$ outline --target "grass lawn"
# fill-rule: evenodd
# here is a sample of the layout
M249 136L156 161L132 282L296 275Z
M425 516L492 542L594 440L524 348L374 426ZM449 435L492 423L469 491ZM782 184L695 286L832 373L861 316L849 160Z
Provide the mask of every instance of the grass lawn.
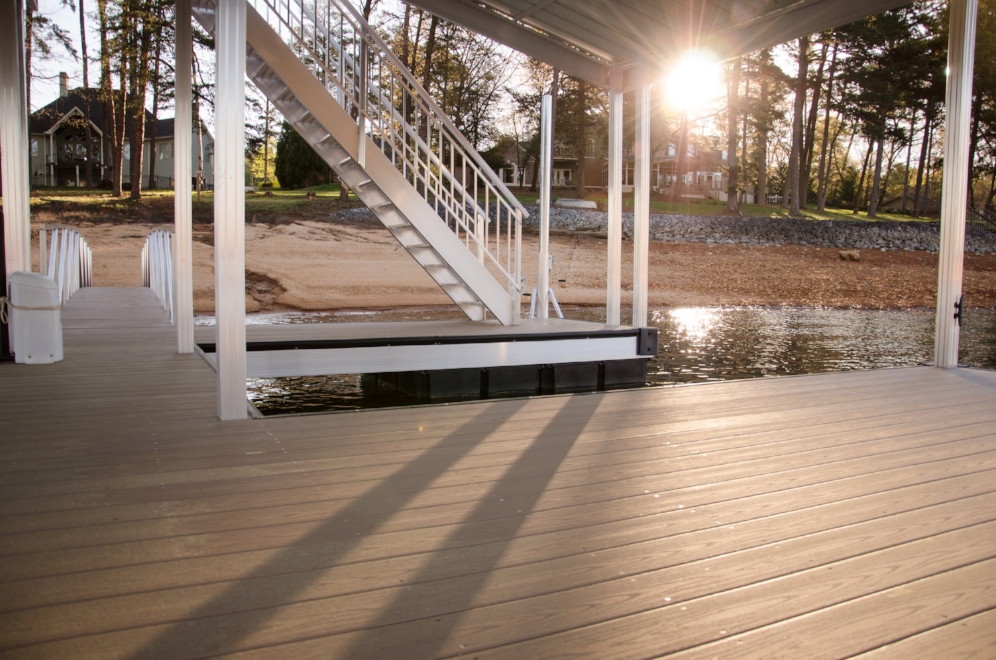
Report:
M142 190L142 199L138 206L129 200L127 191L120 199L111 197L109 191L71 188L38 188L31 191L31 209L85 211L128 214L140 211L155 213L172 213L173 190ZM279 188L257 188L257 192L246 195L246 214L249 219L255 214L325 215L334 210L357 206L360 202L351 191L348 203L339 202L339 184L326 184L298 190L287 190ZM651 212L687 215L721 215L725 209L725 203L712 200L677 202L651 199ZM828 209L821 213L810 209L803 211L803 217L815 220L870 220L865 212L854 214L848 209ZM742 215L757 217L788 217L788 211L778 206L763 206L747 204L741 207ZM199 203L194 192L193 212L201 214L211 214L214 194L210 191L202 191ZM605 211L608 196L603 191L588 194L586 199L597 202L599 210ZM879 213L877 221L912 221L912 217L894 213ZM535 205L538 197L535 193L515 191L516 196L523 205ZM623 211L633 211L633 194L623 195ZM555 192L554 200L560 197L574 197L573 191ZM314 192L318 200L312 201L306 197L309 192ZM272 192L272 196L265 196L266 191Z
M287 190L279 188L257 188L257 192L246 194L246 213L248 218L253 214L296 213L308 210L321 210L331 204L339 204L339 184L326 184L298 190ZM44 187L31 190L31 209L87 211L111 213L120 212L125 214L138 210L135 203L130 200L128 191L124 191L121 198L113 198L109 191L69 187L65 188ZM173 190L142 190L142 200L138 204L146 210L166 211L172 206L174 195ZM194 213L210 213L213 206L213 191L202 191L199 202L197 192L192 193ZM354 193L350 192L348 206L354 206L359 202ZM308 192L314 192L319 199L317 203L307 198ZM272 192L272 196L265 196L266 191Z
M725 209L725 203L712 200L703 200L684 202L673 202L651 198L651 213L690 215L721 215ZM864 211L854 214L848 209L827 209L821 213L813 209L803 210L803 217L816 220L915 221L911 216L895 213L879 213L877 218L869 219ZM788 210L777 206L763 206L751 204L741 205L741 211L745 216L760 217L789 217ZM607 204L607 194L603 192L588 193L585 199L596 202L600 211L604 211ZM525 205L536 205L538 197L537 193L515 192L515 196ZM623 194L623 212L633 212L633 194ZM553 191L553 199L577 197L572 191L560 193ZM920 219L924 221L929 221L928 217Z

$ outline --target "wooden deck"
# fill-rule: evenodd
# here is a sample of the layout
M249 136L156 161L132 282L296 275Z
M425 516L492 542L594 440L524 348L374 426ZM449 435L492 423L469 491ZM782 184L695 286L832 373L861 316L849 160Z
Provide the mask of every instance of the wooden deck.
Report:
M214 374L199 356L174 354L174 335L147 289L81 290L65 310L66 360L51 366L0 365L0 655L4 658L379 658L729 658L996 658L996 373L973 370L901 369L733 382L688 387L226 423L215 421Z

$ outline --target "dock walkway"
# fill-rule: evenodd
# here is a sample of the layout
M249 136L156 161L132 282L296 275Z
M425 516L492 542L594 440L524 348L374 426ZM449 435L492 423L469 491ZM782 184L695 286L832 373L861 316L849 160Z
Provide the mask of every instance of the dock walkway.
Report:
M0 364L0 658L433 658L843 658L996 658L996 372L912 368L729 382L710 385L231 422L216 420L215 375L200 356L175 354L175 333L148 289L81 289L64 309L65 361L51 366Z

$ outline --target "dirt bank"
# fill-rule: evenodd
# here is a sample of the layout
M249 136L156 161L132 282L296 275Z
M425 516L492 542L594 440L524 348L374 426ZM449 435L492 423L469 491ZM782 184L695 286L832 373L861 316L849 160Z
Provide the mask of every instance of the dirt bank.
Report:
M652 305L792 305L879 308L933 307L935 301L937 256L926 252L861 250L859 261L842 261L836 248L794 246L749 246L653 242L650 247L651 276L650 295ZM290 309L318 310L450 304L448 298L382 227L372 224L299 219L246 224L247 310ZM554 261L552 279L558 299L564 303L605 304L605 240L587 233L562 234L550 237ZM152 228L170 228L169 224L142 219L124 223L75 221L93 249L94 286L138 286L140 251L145 237ZM965 255L965 298L969 307L996 308L996 255ZM195 224L195 308L198 313L213 312L212 226ZM537 236L525 234L523 263L529 289L535 280ZM628 292L631 286L632 242L623 243L623 288ZM36 222L61 221L55 214L36 214Z

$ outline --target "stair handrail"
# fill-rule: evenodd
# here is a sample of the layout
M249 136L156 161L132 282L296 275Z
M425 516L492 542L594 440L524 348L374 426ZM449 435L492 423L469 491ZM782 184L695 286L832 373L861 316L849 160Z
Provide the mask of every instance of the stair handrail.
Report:
M92 251L86 240L75 227L56 223L44 223L39 226L39 260L40 272L56 280L61 304L65 304L78 289L92 285Z
M329 0L329 2L350 15L352 29L374 45L380 55L387 58L401 74L407 83L431 112L435 120L442 124L456 140L463 154L470 157L492 185L499 191L513 209L521 210L523 217L529 217L528 211L508 189L497 174L487 164L462 133L452 122L408 68L354 7L347 1ZM344 86L344 82L337 79L334 72L327 69L320 54L309 45L304 34L303 19L306 15L316 28L320 28L326 44L333 43L337 51L355 71L357 67L354 60L345 51L344 46L334 39L329 29L315 12L307 7L302 0L296 0L302 14L298 21L301 25L301 34L297 33L289 20L284 17L276 3L281 0L251 0L255 4L261 1L280 19L297 39L301 45L309 50L315 62L332 75L331 81L359 107L358 98L352 95ZM369 91L377 90L377 98L381 101L380 86L372 80L368 80ZM363 107L362 112L368 119L373 119L368 109ZM317 39L312 42L317 48ZM282 4L286 6L289 2L285 0Z
M141 264L142 286L151 288L162 304L164 310L169 312L170 324L174 323L173 286L173 275L171 245L172 234L167 230L153 230L146 238L141 255Z
M334 4L340 19L340 40L335 39L328 26L303 0L250 0L255 5L262 4L268 14L273 14L322 72L320 77L325 85L332 83L342 95L336 99L348 111L347 101L353 107L360 134L366 135L365 121L380 132L382 150L385 137L390 139L391 159L397 165L396 155L401 152L401 170L412 182L430 204L445 210L447 225L451 216L455 233L462 229L467 247L474 242L480 262L490 261L508 281L511 290L521 291L521 276L513 267L513 247L520 244L521 218L529 214L391 49L348 2L327 0L328 14ZM356 59L347 53L348 46L344 43L347 24L359 46L355 50L362 63L368 61L367 46L390 63L389 74L393 81L387 94L378 80L385 80L383 59L375 67L357 66ZM491 253L488 225L491 221L490 206L496 205L494 234L497 256ZM506 216L506 265L501 264L501 215ZM395 104L396 71L406 84L397 86L402 108L400 112ZM437 132L440 153L436 154L429 141L432 129ZM485 200L483 210L476 200L478 180L482 184ZM458 181L455 170L455 151L459 153L463 173ZM360 140L357 162L364 163L365 140ZM443 160L444 138L449 141L449 166ZM411 140L413 149L406 143L398 144L398 126L405 140ZM327 59L333 49L339 58L336 67ZM408 98L418 99L420 107L407 108ZM467 181L472 176L475 192L468 195ZM421 134L419 115L424 117L425 140ZM306 20L312 23L311 35L306 28ZM370 69L376 69L379 75L374 79ZM514 223L516 239L510 235ZM372 112L371 97L375 99Z
M978 226L989 231L996 231L996 215L986 209L977 209L969 205L967 209L966 224L973 226Z

